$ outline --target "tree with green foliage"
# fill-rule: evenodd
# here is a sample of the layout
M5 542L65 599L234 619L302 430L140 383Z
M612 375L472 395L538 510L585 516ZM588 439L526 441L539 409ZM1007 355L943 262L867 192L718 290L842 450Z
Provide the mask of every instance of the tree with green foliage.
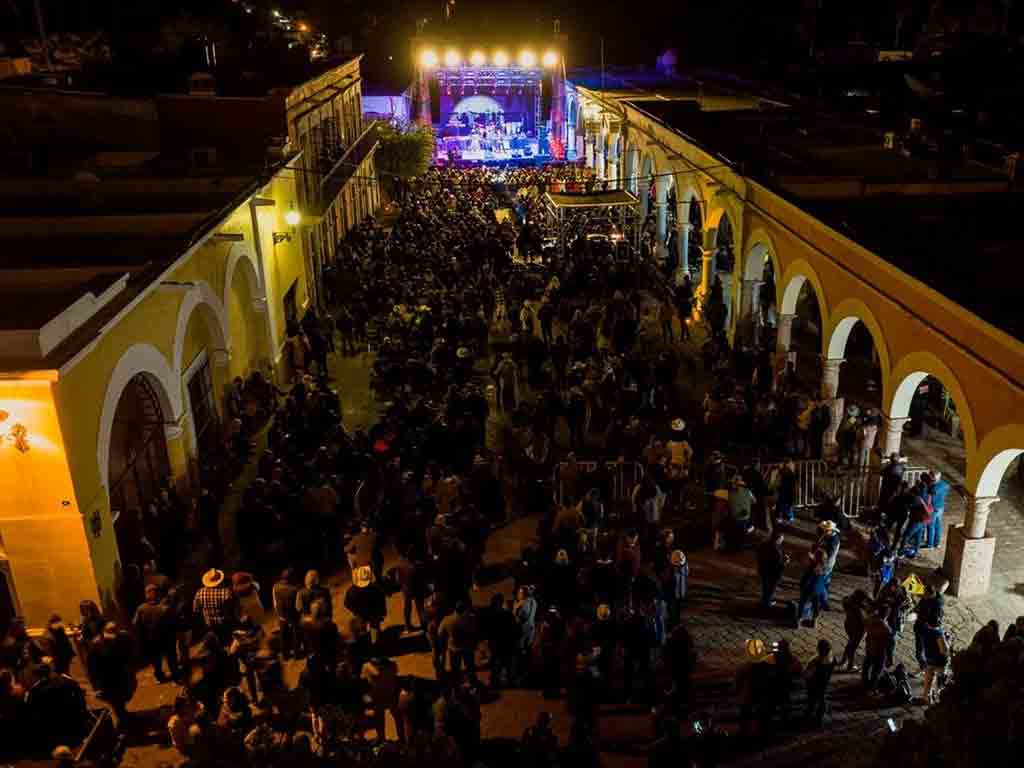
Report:
M409 180L420 176L426 172L432 160L435 142L435 136L433 128L416 124L410 124L404 128L389 124L381 128L378 133L379 144L375 157L376 165L383 187L394 201L404 199Z

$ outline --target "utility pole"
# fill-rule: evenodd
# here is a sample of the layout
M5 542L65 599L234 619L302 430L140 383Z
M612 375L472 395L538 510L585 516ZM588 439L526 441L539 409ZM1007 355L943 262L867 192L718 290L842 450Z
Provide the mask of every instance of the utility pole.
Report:
M34 0L35 9L37 20L39 35L47 71L53 71L48 44L41 7L41 0Z

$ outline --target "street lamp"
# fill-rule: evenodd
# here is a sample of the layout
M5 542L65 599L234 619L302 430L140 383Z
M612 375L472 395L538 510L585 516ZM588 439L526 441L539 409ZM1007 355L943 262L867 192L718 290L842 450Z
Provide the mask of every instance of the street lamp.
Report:
M494 53L493 60L494 64L498 67L503 67L507 66L508 62L508 56L503 50L499 50Z
M519 55L519 64L524 67L533 67L536 63L536 56L534 52L530 50L523 50Z
M543 63L546 68L554 68L557 64L558 60L558 56L557 52L553 51L549 51L544 54Z
M446 67L453 68L458 67L461 63L461 57L458 51L454 49L449 49L445 55L445 63Z
M437 52L429 49L423 51L420 56L420 60L421 66L428 69L436 67L438 63L438 57Z
M470 57L471 64L475 67L480 67L484 65L486 61L486 57L484 53L478 50L473 52Z

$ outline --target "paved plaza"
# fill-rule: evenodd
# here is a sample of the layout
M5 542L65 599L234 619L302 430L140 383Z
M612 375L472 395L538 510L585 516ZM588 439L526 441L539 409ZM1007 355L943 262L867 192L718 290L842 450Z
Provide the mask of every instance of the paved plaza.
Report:
M817 640L828 638L838 656L845 644L841 599L855 589L868 587L862 565L849 545L843 547L833 583L832 610L821 615L815 628L792 629L780 608L767 614L758 604L758 583L753 551L721 555L706 545L699 521L678 521L691 566L691 592L683 615L695 641L698 654L693 699L695 709L711 712L727 730L735 731L738 719L734 680L747 639L789 640L797 657L805 661L813 657ZM879 700L862 694L859 674L837 673L833 679L831 720L819 731L799 725L784 729L761 745L739 744L727 759L728 764L815 765L869 765L891 718L898 725L903 719L922 717L923 709L918 704L879 710ZM1012 492L993 514L989 525L997 537L996 574L990 595L969 601L947 600L947 623L961 644L968 643L979 625L995 615L1002 623L1024 611L1020 515L1020 489L1007 482ZM127 766L149 766L178 762L161 726L177 691L172 685L157 685L148 669L139 675L139 689L130 708L150 730L133 738L124 760ZM570 723L563 700L545 700L538 690L503 690L499 698L483 706L482 731L485 740L517 739L542 710L553 713L555 730L564 744ZM605 705L601 711L598 728L604 766L644 765L652 731L651 711L645 706ZM484 606L495 591L511 597L511 578L503 578L526 545L533 544L537 519L529 516L515 520L489 537L486 554L487 570L499 579L473 592L474 605ZM352 428L369 425L382 407L369 391L369 354L334 360L332 373L342 399L346 423ZM797 599L802 562L815 534L811 523L799 522L788 528L786 547L793 556L778 596L781 602ZM926 441L906 440L905 445L912 462L940 468L956 481L957 444L933 436ZM401 674L434 678L425 638L412 634L401 641L407 651L396 657ZM337 624L344 629L349 617L342 603L350 578L341 568L329 577ZM913 669L913 641L909 626L898 648L898 659ZM391 596L386 627L401 625L401 595ZM922 572L941 563L941 552L926 555L914 568ZM297 662L286 663L286 682L294 687L302 665ZM947 512L947 522L956 523L963 511L956 501ZM393 548L387 547L385 568L397 559ZM389 734L394 737L394 724L389 720ZM916 695L921 680L913 680Z

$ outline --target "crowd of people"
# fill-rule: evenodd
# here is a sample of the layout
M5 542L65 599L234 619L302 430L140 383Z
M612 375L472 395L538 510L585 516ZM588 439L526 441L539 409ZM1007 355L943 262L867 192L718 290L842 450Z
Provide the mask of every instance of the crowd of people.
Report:
M166 728L170 745L194 765L305 765L332 758L387 760L403 766L500 762L481 741L481 707L512 687L532 687L547 699L564 698L572 724L568 751L560 750L547 712L523 734L518 755L525 766L596 765L601 703L644 704L655 713L651 761L712 763L722 747L721 731L693 709L692 682L698 647L685 618L691 565L685 550L709 544L722 551L755 547L762 607L772 611L789 561L784 535L796 498L795 458L820 456L825 421L821 403L804 397L792 377L775 386L769 348L731 350L713 326L712 387L701 407L679 384L695 372L695 358L676 343L676 328L688 339L694 295L688 281L676 287L577 236L564 262L529 260L543 190L579 182L579 169L564 167L436 170L414 182L387 230L370 219L351 232L325 276L331 313L290 324L286 349L290 386L237 381L228 400L234 456L255 475L241 491L232 542L222 541L219 498L205 491L188 504L168 485L159 502L172 511L191 508L206 565L195 585L159 544L141 553L139 573L122 589L116 613L86 603L72 630L56 615L41 638L15 622L0 643L0 722L5 746L51 748L79 742L91 722L82 687L68 675L74 656L121 729L131 730L138 670L150 666L155 681L179 687ZM894 651L913 604L896 574L899 560L938 543L948 484L936 472L909 486L895 456L884 469L882 514L866 556L874 584L842 600L848 643L838 661L825 639L805 668L785 643L750 642L736 682L742 730L764 736L790 715L792 691L804 676L809 723L824 721L832 672L851 669L864 640L863 680L869 691L902 686ZM846 520L826 504L788 619L811 628L828 602ZM376 423L359 430L344 424L345 391L329 375L329 354L350 355L373 351L373 386L388 402ZM916 606L915 649L930 700L949 656L940 583ZM536 537L506 574L512 585L478 605L477 590L498 580L484 556L489 534L526 513L537 518ZM873 448L876 413L851 412L854 451L841 436L843 460L863 464ZM395 658L411 649L430 653L433 676L402 675ZM791 458L768 478L759 467L763 456ZM401 623L388 625L388 597L401 598ZM725 459L743 445L748 460L736 469ZM296 685L287 684L289 664L300 668ZM681 721L700 723L684 740ZM389 717L398 741L387 740Z

